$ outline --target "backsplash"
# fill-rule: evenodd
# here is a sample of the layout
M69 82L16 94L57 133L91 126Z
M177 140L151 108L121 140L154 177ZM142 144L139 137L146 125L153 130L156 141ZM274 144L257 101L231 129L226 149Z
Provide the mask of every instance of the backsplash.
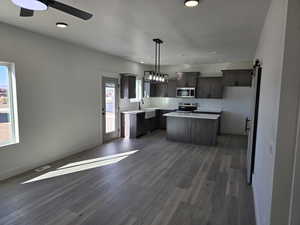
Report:
M120 105L119 103L121 113L122 112L124 111L137 110L138 108L139 103L137 102L130 102L130 100L128 99L120 99ZM144 98L144 104L140 106L143 107L150 107L151 105L151 99L147 98Z
M151 105L151 107L158 107L177 108L179 103L198 103L198 107L212 108L216 108L218 109L222 108L222 99L204 99L188 98L190 99L184 98L176 98L160 97L156 97L154 98L149 98L149 105Z

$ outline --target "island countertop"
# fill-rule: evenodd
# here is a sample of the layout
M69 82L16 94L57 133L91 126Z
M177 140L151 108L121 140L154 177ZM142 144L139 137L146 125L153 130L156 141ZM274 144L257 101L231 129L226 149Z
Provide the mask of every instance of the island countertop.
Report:
M174 112L170 112L172 113L167 113L162 116L170 117L187 118L203 119L218 120L220 116L221 115L216 114L212 114L198 113L188 113Z

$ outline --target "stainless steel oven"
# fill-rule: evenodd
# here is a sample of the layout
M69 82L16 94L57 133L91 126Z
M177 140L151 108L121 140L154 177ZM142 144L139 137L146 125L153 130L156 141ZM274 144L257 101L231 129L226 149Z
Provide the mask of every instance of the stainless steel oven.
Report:
M197 109L198 105L197 103L179 103L177 112L192 112Z
M194 98L195 96L195 88L187 87L183 87L185 88L177 88L176 91L176 97L189 98Z

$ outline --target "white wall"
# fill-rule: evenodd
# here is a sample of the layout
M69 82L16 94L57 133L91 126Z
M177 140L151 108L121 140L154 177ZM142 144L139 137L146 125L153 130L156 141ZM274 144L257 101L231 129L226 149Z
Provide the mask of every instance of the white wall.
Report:
M289 5L287 21L288 21L287 28L287 34L289 34L286 40L287 49L286 52L286 56L290 59L287 68L289 73L293 74L290 82L294 81L292 85L288 84L287 88L293 90L293 97L292 102L289 102L286 104L298 106L298 127L295 145L294 163L293 172L293 187L291 197L290 196L291 202L290 221L289 225L296 225L300 224L300 213L299 215L300 207L300 109L299 88L300 84L299 79L299 67L300 49L300 45L299 41L300 37L300 2L296 0L290 0ZM287 174L291 174L290 171L285 171L280 178L284 178ZM274 215L279 208L274 209ZM274 221L278 218L274 217ZM285 189L284 185L282 189ZM299 97L297 99L294 97ZM297 95L298 90L298 96Z
M222 108L223 114L222 112L221 129L221 133L228 134L235 134L246 135L245 130L245 121L247 117L250 117L251 97L252 97L251 92L251 87L226 87L224 93L222 104Z
M292 190L292 182L294 166L296 141L297 135L297 122L299 110L300 94L300 75L299 71L300 53L300 0L289 0L285 3L289 7L287 7L284 57L283 62L282 77L280 99L279 118L278 122L277 147L275 157L272 206L271 215L271 224L274 225L289 224L290 208L290 200L293 199ZM300 208L300 202L295 201L293 207L295 213L299 214ZM297 222L297 218L293 218L292 225L296 225L300 224L299 217ZM295 192L299 194L300 186L298 186L298 190ZM295 171L299 173L300 171ZM299 196L298 201L300 201Z
M108 55L64 42L33 33L0 23L0 61L14 62L16 66L20 134L20 144L0 148L0 179L11 176L85 149L98 145L102 143L101 124L101 74L113 75L121 72L126 73L143 74L143 66L114 56Z
M272 0L260 38L256 53L256 58L261 59L263 68L262 72L261 89L259 109L258 124L255 162L253 182L253 187L256 211L257 225L270 225L272 199L273 181L273 171L275 158L279 109L281 78L282 78L284 45L285 37L285 30L287 3L287 0Z

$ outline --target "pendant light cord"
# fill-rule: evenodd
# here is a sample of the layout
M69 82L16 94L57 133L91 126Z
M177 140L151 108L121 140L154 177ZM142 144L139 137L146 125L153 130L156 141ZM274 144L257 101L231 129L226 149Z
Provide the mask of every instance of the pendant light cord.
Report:
M160 77L160 42L158 45L158 73Z
M154 71L156 77L157 69L157 42L155 42L155 63L154 68L155 66Z

